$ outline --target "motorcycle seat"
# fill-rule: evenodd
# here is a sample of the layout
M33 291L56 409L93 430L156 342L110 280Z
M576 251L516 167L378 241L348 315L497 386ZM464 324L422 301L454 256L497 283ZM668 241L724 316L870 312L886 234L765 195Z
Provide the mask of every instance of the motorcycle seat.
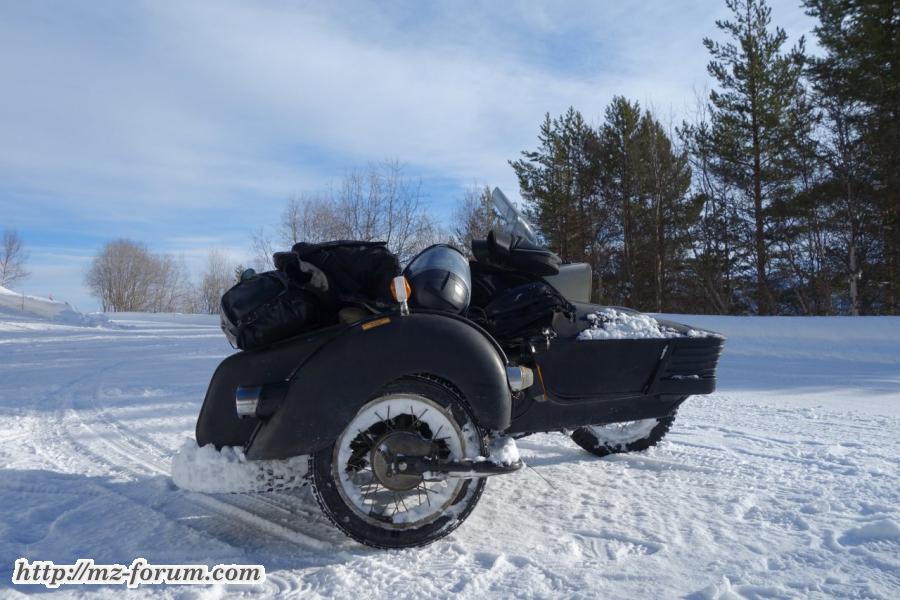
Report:
M473 255L477 261L486 264L505 270L521 271L537 276L552 276L558 274L562 262L559 256L547 249L533 244L521 237L491 230L485 240L473 240L471 244Z

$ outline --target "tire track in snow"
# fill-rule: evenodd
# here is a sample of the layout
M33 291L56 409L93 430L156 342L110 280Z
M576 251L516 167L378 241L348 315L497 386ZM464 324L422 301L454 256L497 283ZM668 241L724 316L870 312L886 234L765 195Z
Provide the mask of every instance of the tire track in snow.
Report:
M82 473L92 473L100 463L107 466L107 470L134 479L141 479L147 475L169 477L169 466L148 457L143 449L124 438L117 440L108 433L91 426L74 406L72 399L84 381L101 378L104 374L117 369L129 362L125 360L111 363L103 367L86 372L53 387L37 401L41 404L49 403L58 395L60 409L56 412L55 434L48 440L41 453L63 473L72 472L72 460L86 463L87 468L73 470ZM152 505L142 499L126 495L110 486L95 481L91 485L158 514L167 520L177 522L218 539L236 548L261 545L260 533L276 545L285 541L295 545L289 552L296 553L297 546L318 550L335 547L334 545L268 519L265 514L256 514L246 507L241 507L205 494L179 492L166 498L165 509L159 505ZM104 448L125 460L118 462L110 459ZM73 432L79 429L87 434L81 440ZM206 519L195 519L199 510ZM85 455L94 459L85 461Z
M311 545L319 549L334 548L336 540L339 546L354 545L334 535L334 529L327 521L311 497L303 497L300 493L284 492L273 492L262 494L204 494L193 492L185 492L197 496L200 502L213 502L226 516L233 517L236 511L243 511L250 514L252 519L262 519L269 522L263 527L274 525L290 531L289 541L299 541L294 537L299 536L305 545ZM157 442L134 433L132 429L110 417L107 411L96 404L96 394L87 395L92 416L101 422L100 426L110 430L115 438L106 435L98 436L111 446L120 456L137 462L152 472L168 477L171 473L170 450ZM97 428L89 425L82 416L84 409L71 408L72 412L82 425L97 433Z
M133 505L169 523L173 523L222 542L235 549L234 562L254 562L244 557L261 553L274 557L263 562L272 565L283 563L286 556L314 566L320 549L335 549L334 545L279 524L252 510L251 506L242 507L205 494L168 490L162 503L152 502L142 495L142 490L130 493L90 476L101 465L105 465L103 476L118 474L138 482L148 475L169 479L169 467L161 458L148 457L145 450L119 431L116 439L92 426L74 406L73 399L84 381L97 378L124 365L129 361L120 361L73 378L49 390L37 401L41 404L49 403L57 396L61 397L51 434L38 448L42 456L54 465L60 473L79 473L88 478L79 491L95 497L116 498L126 506ZM267 574L267 581L257 590L280 595L301 595L307 588L306 584L289 572ZM104 450L110 450L125 462L113 461ZM88 435L76 436L73 427ZM83 468L73 468L73 464L82 463ZM162 446L149 442L160 450ZM96 441L103 445L99 449Z
M225 543L237 550L237 555L243 554L241 542L256 539L257 529L214 516L213 520L204 519L207 515L198 515L198 510L202 505L181 500L166 503L165 510L141 497L126 493L112 484L105 483L90 474L95 471L98 464L106 464L110 471L142 479L134 469L126 469L72 436L71 424L66 418L72 414L64 405L53 416L55 420L50 430L31 433L44 433L43 439L35 439L35 450L45 460L55 466L60 474L77 474L85 477L85 481L79 483L78 491L47 489L42 485L30 490L16 489L37 494L74 494L96 498L115 498L125 506L134 506L145 512L157 515L166 522L182 526ZM97 371L68 380L62 384L54 386L43 395L39 402L48 402L65 390L77 389L79 383L96 375ZM273 580L272 584L264 584L264 588L277 592L278 587ZM117 363L101 370L104 371L116 368ZM206 526L196 525L202 520ZM83 468L73 467L82 463ZM63 404L67 402L63 393Z
M104 464L112 471L133 478L140 479L147 475L160 475L159 468L134 456L121 446L111 443L106 436L100 436L84 422L71 406L71 390L84 380L99 374L96 372L73 379L45 394L48 400L62 389L69 389L69 393L62 395L61 407L56 416L55 430L57 434L48 444L48 448L57 451L54 456L47 456L62 472L72 472L72 461L87 462L87 469L74 469L74 472L89 473L99 465ZM197 513L198 508L209 510L210 507L196 502L185 504L180 501L169 502L168 511L135 498L100 482L93 481L91 485L107 493L124 499L160 515L167 520L180 522L191 528L212 536L236 547L241 547L237 542L248 538L248 527L236 526L226 513L220 513L218 521L207 527L197 527L193 521L184 521L185 517ZM144 467L144 473L132 466L112 461L106 453L77 438L72 431L73 424L102 442L104 446L129 461L135 461ZM114 369L125 363L121 362L101 369L101 373ZM61 447L62 443L68 445L68 451Z

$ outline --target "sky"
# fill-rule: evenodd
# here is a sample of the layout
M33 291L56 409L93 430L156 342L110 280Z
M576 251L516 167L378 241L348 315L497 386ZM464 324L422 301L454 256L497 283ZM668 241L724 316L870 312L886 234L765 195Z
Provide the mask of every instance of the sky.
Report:
M18 287L27 293L67 300L86 312L100 307L82 283L90 261L106 241L124 236L183 258L193 274L198 273L209 250L216 247L238 263L249 259L251 231L274 226L289 196L326 189L346 173L383 159L399 160L407 177L420 179L428 210L445 223L467 186L500 186L510 198L518 199L518 185L508 162L536 146L538 127L545 113L555 116L574 106L596 125L613 95L623 95L653 109L664 123L674 125L693 114L698 99L710 85L702 37L719 37L714 20L727 17L724 0L600 0L577 2L352 2L191 0L58 2L11 0L0 5L0 228L16 228L28 247L30 277ZM787 30L790 45L813 27L797 0L771 0L774 22Z

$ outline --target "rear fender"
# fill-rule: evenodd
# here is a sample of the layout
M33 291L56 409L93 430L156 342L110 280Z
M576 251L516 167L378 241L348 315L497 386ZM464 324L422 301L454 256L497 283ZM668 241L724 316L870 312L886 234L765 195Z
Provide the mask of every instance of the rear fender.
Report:
M238 386L250 386L287 381L295 370L320 347L326 344L343 330L343 326L334 326L283 341L264 348L238 352L226 358L217 368L210 382L207 393L196 424L196 438L199 445L213 444L218 448L225 446L245 446L260 422L257 418L239 418L236 412L235 397Z
M472 410L478 424L486 429L503 430L510 425L511 397L507 381L505 356L488 335L466 319L438 313L415 313L406 316L380 315L354 325L320 348L293 372L284 401L270 418L259 423L247 447L247 457L253 459L274 459L313 453L331 444L365 403L378 395L386 385L403 377L426 375L440 379L457 388Z

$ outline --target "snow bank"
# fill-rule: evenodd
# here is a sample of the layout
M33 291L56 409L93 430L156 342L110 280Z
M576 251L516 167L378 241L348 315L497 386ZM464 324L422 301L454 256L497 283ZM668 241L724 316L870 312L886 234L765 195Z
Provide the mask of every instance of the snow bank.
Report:
M680 337L681 333L673 329L660 325L657 320L647 314L627 312L611 308L603 308L585 316L592 325L578 334L578 340L632 339Z
M248 461L240 448L224 447L219 452L210 444L201 447L193 440L186 440L173 459L172 468L172 477L175 484L180 488L190 491L210 493L239 493L269 491L274 488L283 489L298 487L304 484L308 468L308 457L303 456L282 460Z
M64 324L94 327L107 324L108 320L104 314L86 314L76 311L70 304L39 297L21 294L0 286L0 311L17 316L26 316L37 317Z

